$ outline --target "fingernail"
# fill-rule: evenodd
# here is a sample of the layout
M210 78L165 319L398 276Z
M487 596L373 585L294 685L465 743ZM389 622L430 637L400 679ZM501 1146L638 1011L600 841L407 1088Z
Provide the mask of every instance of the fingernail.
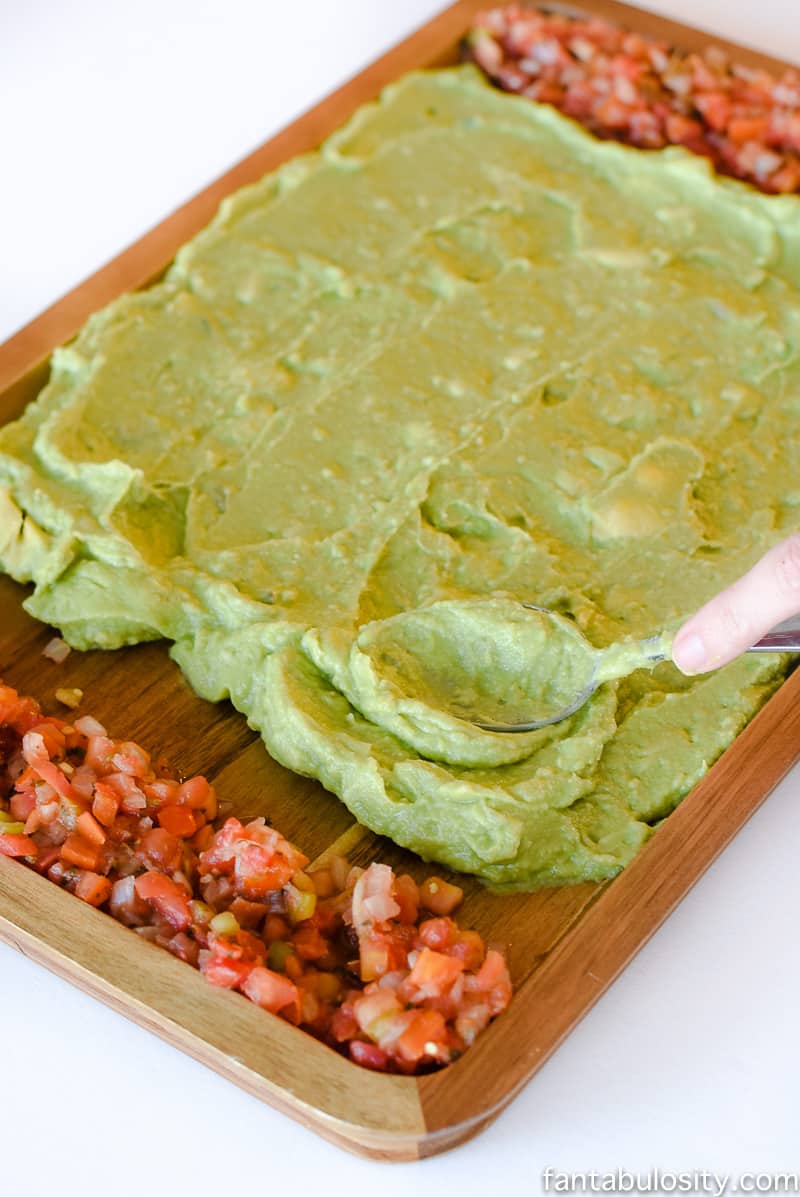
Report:
M696 634L690 634L673 646L673 659L680 669L686 674L692 674L701 672L706 664L706 650L702 639Z

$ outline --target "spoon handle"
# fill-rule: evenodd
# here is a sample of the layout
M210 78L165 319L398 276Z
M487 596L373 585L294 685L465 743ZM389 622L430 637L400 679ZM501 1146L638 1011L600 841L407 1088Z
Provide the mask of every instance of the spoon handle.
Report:
M745 651L749 652L800 652L800 628L791 628L771 632L766 635L755 644Z

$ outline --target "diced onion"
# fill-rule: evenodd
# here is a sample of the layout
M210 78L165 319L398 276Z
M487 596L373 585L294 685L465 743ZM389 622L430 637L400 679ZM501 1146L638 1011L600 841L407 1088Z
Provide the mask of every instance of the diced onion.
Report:
M106 736L106 730L104 726L91 716L84 716L74 721L73 725L77 731L86 736Z
M42 655L57 664L63 663L71 652L70 646L59 636L50 640L43 650Z

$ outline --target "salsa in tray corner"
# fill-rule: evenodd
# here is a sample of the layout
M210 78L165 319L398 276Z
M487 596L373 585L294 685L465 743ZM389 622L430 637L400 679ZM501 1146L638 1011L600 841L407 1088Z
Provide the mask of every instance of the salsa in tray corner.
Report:
M503 956L475 932L460 929L451 917L462 896L460 888L440 878L430 877L422 886L378 862L362 870L336 855L307 870L308 858L262 818L243 825L237 818L219 819L216 792L202 775L181 780L137 743L112 739L101 724L86 714L71 721L43 715L37 702L0 683L0 854L18 860L201 971L211 985L237 990L260 1007L299 1026L366 1067L408 1074L439 1067L458 1057L511 999L511 984Z

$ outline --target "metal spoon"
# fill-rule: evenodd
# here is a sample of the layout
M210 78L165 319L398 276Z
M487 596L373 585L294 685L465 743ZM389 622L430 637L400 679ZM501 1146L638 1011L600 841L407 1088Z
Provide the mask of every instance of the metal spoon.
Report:
M547 717L523 722L506 723L485 721L478 717L468 720L482 730L501 733L524 733L557 723L577 712L603 682L626 676L640 668L651 668L657 664L671 658L671 635L666 632L638 641L612 645L605 649L597 650L586 642L587 652L595 657L594 665L587 683L569 704ZM790 626L791 620L777 627L745 651L750 652L800 652L800 626ZM564 618L546 607L523 603L523 607L552 616L556 624Z

